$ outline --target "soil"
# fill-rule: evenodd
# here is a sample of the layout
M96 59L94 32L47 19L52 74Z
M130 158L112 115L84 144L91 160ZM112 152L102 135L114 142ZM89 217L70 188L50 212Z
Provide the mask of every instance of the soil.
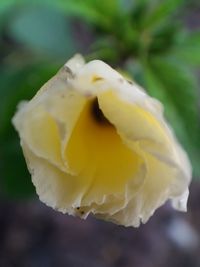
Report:
M188 267L200 267L200 183L194 182L191 187L187 213L175 212L168 203L164 206L156 211L148 223L137 228L127 228L103 221L90 217L86 221L70 216L61 214L46 206L36 199L23 202L10 201L3 199L0 203L0 267L99 267Z

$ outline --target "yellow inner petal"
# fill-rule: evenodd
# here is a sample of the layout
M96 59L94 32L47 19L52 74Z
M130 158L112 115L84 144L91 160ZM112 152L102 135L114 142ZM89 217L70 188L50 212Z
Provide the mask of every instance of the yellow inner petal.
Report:
M24 127L24 134L26 142L31 148L34 152L35 154L48 160L52 163L58 166L62 166L63 165L61 156L60 147L61 147L60 140L59 131L56 124L54 119L43 109L40 107L38 107L37 112L33 111L34 112L30 113L28 118L25 122Z
M70 168L78 174L73 178L79 180L79 185L86 189L85 198L96 197L96 198L101 197L106 194L110 194L119 193L124 191L124 187L127 181L132 178L138 169L141 160L137 154L124 145L120 137L117 133L115 127L106 121L103 122L96 118L92 108L94 104L95 99L87 101L82 111L70 138L65 152L65 156Z
M156 118L149 112L143 108L135 104L123 99L118 95L111 90L107 90L99 95L99 102L100 106L104 111L105 116L109 117L112 123L117 126L118 130L126 136L136 140L140 139L141 140L152 140L156 142L163 142L167 145L169 141L166 133L164 129Z

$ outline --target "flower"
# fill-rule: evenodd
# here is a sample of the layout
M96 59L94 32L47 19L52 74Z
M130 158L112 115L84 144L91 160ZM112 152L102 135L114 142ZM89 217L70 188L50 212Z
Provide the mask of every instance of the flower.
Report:
M170 127L163 117L163 109L160 102L152 98L134 82L128 81L116 71L102 61L96 60L86 63L80 55L76 55L66 63L60 71L42 87L31 101L20 104L19 109L13 119L14 126L19 133L23 150L32 179L40 199L48 205L64 213L75 215L85 218L91 213L100 218L126 226L139 226L140 222L145 223L158 207L170 199L174 208L185 211L188 197L188 188L191 178L191 168L187 156L176 139Z

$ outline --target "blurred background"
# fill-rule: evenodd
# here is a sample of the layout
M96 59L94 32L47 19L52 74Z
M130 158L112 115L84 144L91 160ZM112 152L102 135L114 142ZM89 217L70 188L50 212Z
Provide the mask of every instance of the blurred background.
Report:
M0 0L0 7L0 199L0 267L50 267L57 266L82 267L86 266L95 267L200 267L200 131L199 108L200 68L200 2L196 0L81 0L32 0ZM42 204L37 197L20 148L19 139L10 121L20 100L32 98L39 88L76 52L83 54L87 60L102 59L115 68L122 70L146 89L148 93L162 101L165 107L165 116L173 127L179 140L187 151L192 162L194 173L191 187L187 213L183 214L172 210L168 203L157 211L146 225L142 225L139 229L127 228L89 218L85 221L58 213Z

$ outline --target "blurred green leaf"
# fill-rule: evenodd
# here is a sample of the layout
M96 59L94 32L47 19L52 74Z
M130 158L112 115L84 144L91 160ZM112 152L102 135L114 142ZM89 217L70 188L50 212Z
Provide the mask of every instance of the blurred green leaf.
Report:
M167 118L170 122L177 135L178 138L188 152L193 165L195 174L200 176L200 167L198 161L200 154L199 148L200 146L200 142L199 138L200 134L200 125L198 107L198 100L195 79L190 70L186 67L172 60L168 59L154 58L151 62L151 64L144 67L145 71L146 87L151 95L157 98L164 104L165 108L165 114Z
M113 41L114 40L104 37L99 37L96 42L93 43L90 48L91 52L90 54L86 56L86 60L88 61L92 60L97 59L103 60L109 62L116 62L118 58L118 55L116 45Z
M17 7L18 4L20 4L21 0L17 1L18 0L1 0L0 3L0 32L2 31L4 27L7 20L9 20L9 16L10 16L13 9Z
M60 0L53 2L54 6L65 12L66 15L78 17L80 19L82 19L88 22L93 23L93 25L101 25L105 28L109 27L109 19L110 19L107 15L107 13L102 12L102 8L103 8L106 1L102 1L101 9L99 10L98 6L100 3L100 1L95 2L97 1L85 0L86 1L78 0L75 1L71 0L66 1L64 0ZM106 9L103 10L106 11Z
M1 177L1 186L2 186L1 190L4 195L14 198L24 198L32 196L36 192L32 183L30 175L28 172L24 158L20 146L19 139L17 135L4 144L1 144L0 161L1 161L0 165Z
M87 2L91 5L97 10L100 12L104 12L104 14L112 16L115 16L119 11L119 6L120 2L117 0L109 0L111 1L105 0L97 0L95 1L91 0L87 0Z
M135 60L131 59L133 60L128 60L125 65L124 67L127 72L127 74L128 72L134 81L135 81L142 86L146 87L145 86L144 77L144 70L142 65L140 61L141 60Z
M163 1L151 1L149 5L149 12L148 12L146 17L143 18L143 26L145 29L149 29L155 27L160 27L163 23L163 22L167 23L167 20L169 20L172 16L175 13L180 12L180 9L183 4L185 0L165 0ZM170 21L168 21L168 23L172 22Z
M10 120L16 108L16 106L20 100L32 98L39 88L43 85L45 81L49 79L55 72L56 67L50 65L48 66L43 63L38 63L34 65L24 66L21 68L8 68L1 70L0 83L1 83L0 96L2 103L0 107L0 137L7 136L11 129L11 124Z
M28 172L19 142L19 138L11 123L11 120L16 110L16 107L19 101L32 98L36 92L55 72L56 66L52 65L47 65L42 63L33 65L30 65L19 69L13 68L8 68L1 71L0 81L1 85L0 92L1 103L0 110L0 161L1 181L3 193L15 197L26 197L34 192L29 173Z
M195 31L195 32L188 34L185 36L184 36L182 41L171 51L174 56L179 58L184 61L192 65L200 65L200 31Z
M165 24L164 26L154 32L151 37L152 39L149 46L149 53L152 54L165 54L169 52L174 45L178 37L178 36L180 29L178 26L179 25Z
M0 15L1 15L7 12L7 11L18 3L22 1L18 0L20 1L14 0L1 0L0 5Z
M147 0L140 0L142 1L136 0L138 1L135 1L133 9L131 11L130 15L132 23L133 26L137 28L137 30L141 31L142 26L144 18L145 18L146 14L148 11L148 5Z
M12 19L9 24L9 31L12 37L23 45L27 46L27 47L36 52L41 52L48 55L61 58L64 57L66 58L71 56L75 53L76 49L76 44L73 38L71 30L70 19L68 18L62 13L55 9L47 7L42 6L38 7L29 5L31 6L24 6L19 9L13 14Z
M68 15L77 17L85 21L93 24L93 27L100 29L104 31L104 33L109 32L116 32L118 28L127 18L126 13L127 15L127 7L132 6L131 2L123 0L95 0L97 1L89 0L84 0L86 1L78 0L75 1L71 0L65 1L61 0L57 0L54 4L62 10ZM116 22L118 26L116 28Z
M135 3L136 5L135 1L125 0L115 0L118 2L119 8L122 12L124 12L129 15L131 11L132 10L133 10Z

